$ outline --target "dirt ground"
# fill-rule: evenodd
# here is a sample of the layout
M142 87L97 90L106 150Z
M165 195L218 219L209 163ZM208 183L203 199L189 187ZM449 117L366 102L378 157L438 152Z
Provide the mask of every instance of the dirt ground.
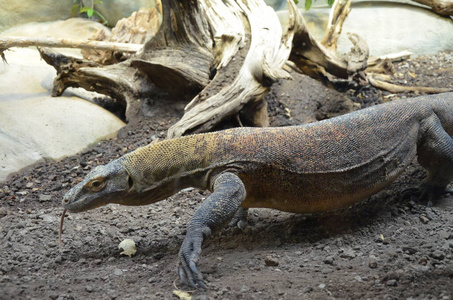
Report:
M428 207L414 196L401 193L406 189L416 187L426 174L415 162L396 182L359 207L335 213L311 216L284 213L267 209L252 209L249 214L249 223L245 230L227 229L206 241L200 264L209 291L192 294L197 299L453 299L453 196L446 196L433 207ZM68 214L65 221L62 249L58 248L58 223L62 212L61 199L66 191L97 165L106 163L159 137L164 137L167 128L181 116L184 103L151 103L155 109L148 111L146 122L124 128L115 139L98 143L82 153L58 162L43 162L10 178L0 186L0 299L172 299L177 281L176 267L178 262L177 253L185 234L185 227L198 204L208 196L208 192L191 189L184 190L166 200L150 206L134 207L111 205L80 214ZM395 95L369 88L358 91L347 90L339 93L301 75L294 74L294 80L277 82L267 97L273 126L304 123L326 118L381 102L413 95ZM453 51L426 57L420 57L397 63L394 81L402 84L453 87ZM118 243L127 237L137 242L138 252L132 258L120 255Z

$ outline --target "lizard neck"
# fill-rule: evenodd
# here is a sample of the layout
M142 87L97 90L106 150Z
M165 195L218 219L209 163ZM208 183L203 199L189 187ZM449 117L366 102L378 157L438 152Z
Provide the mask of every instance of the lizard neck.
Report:
M202 189L208 188L209 184L209 178L213 168L213 165L217 165L219 160L218 149L211 141L214 135L210 134L202 134L183 137L178 139L167 140L157 143L153 143L125 155L122 164L133 181L135 191L142 196L147 193L148 202L151 203L161 200L187 187L194 187Z

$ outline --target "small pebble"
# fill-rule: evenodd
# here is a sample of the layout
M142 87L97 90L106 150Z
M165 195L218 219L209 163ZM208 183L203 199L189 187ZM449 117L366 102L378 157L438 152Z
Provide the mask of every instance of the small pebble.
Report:
M329 265L333 265L334 261L334 257L333 256L329 256L324 259L324 263Z
M386 282L387 287L388 286L397 286L397 280L393 279L389 280Z
M241 290L240 288L240 293L246 293L250 292L251 288L250 287L246 285L242 285Z
M431 255L434 259L441 260L442 260L446 257L445 256L444 252L443 252L439 250L435 250Z
M373 269L377 268L377 260L373 258L371 258L368 263L369 268Z
M421 217L420 215L420 220L423 224L427 224L429 221L429 220L426 216L422 215Z
M278 258L272 257L273 256L268 256L265 258L265 262L266 266L277 266L279 265L279 261Z
M119 276L121 276L123 273L124 272L120 269L115 269L114 271L114 275Z
M356 257L357 256L355 252L356 251L350 250L346 250L346 251L340 254L340 256L341 258L352 259Z
M40 194L38 199L40 202L44 202L49 201L53 198L51 197L53 196L49 195Z

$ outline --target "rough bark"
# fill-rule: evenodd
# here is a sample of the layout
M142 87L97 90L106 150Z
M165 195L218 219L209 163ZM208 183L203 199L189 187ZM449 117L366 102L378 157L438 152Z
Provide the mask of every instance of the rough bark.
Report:
M201 18L200 7L195 0L180 1L171 0L163 2L163 22L157 34L146 42L137 54L121 63L105 66L86 61L59 55L43 50L43 56L47 62L55 67L57 71L57 76L54 82L53 95L60 95L68 87L80 87L107 95L126 106L126 120L134 120L140 111L140 99L157 97L170 99L176 97L193 97L204 87L209 83L210 69L213 63L212 42L208 25L205 19Z
M290 58L302 72L316 79L324 81L330 81L334 78L349 79L356 76L353 74L361 72L366 68L369 51L366 42L357 35L350 35L349 38L354 45L349 54L344 57L340 57L331 49L337 49L335 44L338 37L337 33L341 32L341 27L344 19L349 11L348 6L350 2L342 2L338 5L344 8L338 7L331 11L330 22L333 26L328 28L328 34L325 41L330 44L329 48L325 47L322 43L316 41L309 31L302 15L298 12L296 17L298 26L295 32L293 48L291 52Z
M322 41L322 43L328 50L336 51L337 47L337 42L339 37L341 33L343 24L347 17L351 9L352 0L339 0L334 2L332 6L327 27L327 32L325 36Z
M277 79L290 76L282 69L291 52L295 18L291 17L290 29L284 32L274 11L261 0L213 0L187 1L169 0L163 2L163 17L162 24L157 34L148 40L137 54L123 62L107 66L101 66L85 60L69 58L42 49L43 57L57 69L58 75L55 80L53 94L58 96L68 87L81 87L108 95L126 106L126 117L130 120L139 113L140 103L137 99L160 96L163 100L191 96L192 100L186 107L184 116L168 132L169 137L179 136L190 132L196 132L209 130L225 118L236 114L244 108L248 113L247 122L255 126L267 126L268 122L265 104L261 100L271 83ZM293 16L297 10L294 3L290 0L289 7Z
M143 46L138 44L111 42L88 40L75 40L59 38L53 38L49 37L45 38L16 37L0 37L0 54L7 49L14 47L27 47L32 46L41 47L64 48L90 49L99 50L107 50L124 52L129 53L136 53Z
M448 91L448 89L443 89L428 87L409 87L392 84L373 78L372 72L386 72L391 71L392 67L390 63L393 57L369 60L369 50L366 41L356 34L348 34L348 37L354 45L349 53L341 57L337 56L335 52L336 48L336 44L343 24L350 10L351 0L337 0L332 7L329 18L327 33L322 43L317 42L310 33L307 28L305 22L300 14L297 16L300 20L296 23L300 25L295 33L293 49L290 58L301 72L321 81L334 83L338 81L342 82L346 81L353 85L363 86L369 84L381 89L387 90L391 92L412 92L416 91L424 93L436 93ZM421 3L438 7L442 6L444 10L451 5L442 0L413 0ZM403 56L407 56L406 52Z
M92 40L116 43L126 43L142 45L159 30L159 10L153 7L151 8L140 8L139 11L135 12L129 17L118 21L116 25L112 30L110 35L106 36L105 31L98 31L98 33L91 38ZM117 63L131 57L136 52L130 53L119 51L105 51L93 49L82 49L82 54L84 58L104 65L109 64ZM141 48L140 46L137 51Z
M189 131L194 132L205 131L219 123L225 117L236 114L247 104L255 109L250 119L254 126L268 126L267 114L262 113L267 108L261 101L268 89L269 84L279 78L290 77L287 73L282 69L289 55L291 48L297 8L292 1L288 1L290 12L289 30L283 35L276 13L261 1L245 1L241 2L225 1L225 3L213 1L205 2L210 5L206 7L208 19L212 20L214 40L219 41L214 53L222 53L217 56L217 74L209 85L187 105L185 114L177 123L170 128L168 133L170 137L179 136ZM231 59L234 53L234 63ZM244 30L249 28L248 33Z
M411 0L413 1L430 7L433 11L434 12L440 15L448 17L453 15L453 1L451 0Z

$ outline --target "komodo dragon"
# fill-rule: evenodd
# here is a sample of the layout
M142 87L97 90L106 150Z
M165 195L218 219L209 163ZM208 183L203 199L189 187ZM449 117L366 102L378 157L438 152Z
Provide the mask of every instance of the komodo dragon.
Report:
M232 218L242 214L247 207L271 208L294 213L315 213L347 207L380 191L397 178L416 156L428 174L422 186L423 194L432 200L440 195L453 178L453 92L431 96L425 96L386 103L327 120L299 126L267 128L237 128L216 132L186 136L147 145L123 156L103 166L98 166L64 196L63 207L70 212L81 212L112 203L127 205L146 205L162 200L187 187L211 190L212 194L199 206L188 226L186 236L179 253L180 262L178 272L182 282L197 287L205 287L201 274L197 268L203 240L216 230L220 229Z

